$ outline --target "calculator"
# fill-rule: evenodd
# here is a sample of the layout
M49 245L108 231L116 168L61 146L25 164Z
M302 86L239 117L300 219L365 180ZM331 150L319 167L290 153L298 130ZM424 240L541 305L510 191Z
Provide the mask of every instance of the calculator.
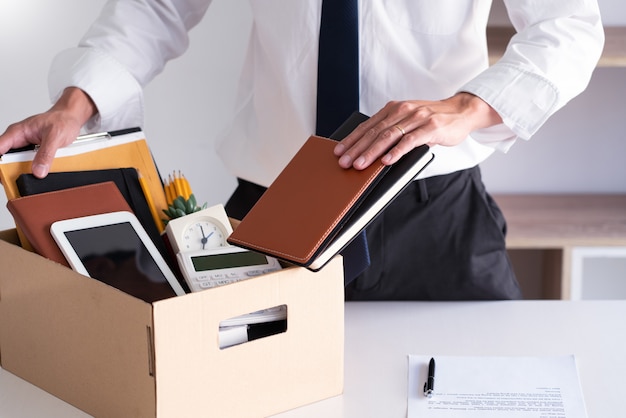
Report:
M191 291L195 292L244 280L282 269L277 259L263 254L238 247L228 245L219 247L197 251L181 252L177 254L178 263L184 278Z

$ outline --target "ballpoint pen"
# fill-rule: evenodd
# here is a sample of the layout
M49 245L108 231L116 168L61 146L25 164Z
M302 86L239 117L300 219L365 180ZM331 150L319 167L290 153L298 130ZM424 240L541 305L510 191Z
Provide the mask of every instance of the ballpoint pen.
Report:
M423 391L425 396L431 398L434 390L435 376L435 362L434 358L431 358L429 363L427 380L424 384L424 388Z

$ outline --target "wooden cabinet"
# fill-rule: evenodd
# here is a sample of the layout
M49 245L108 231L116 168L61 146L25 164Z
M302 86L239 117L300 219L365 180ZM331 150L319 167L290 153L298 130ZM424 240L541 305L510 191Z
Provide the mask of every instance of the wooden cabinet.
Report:
M503 212L508 224L507 245L517 275L521 284L533 289L530 298L563 299L570 299L572 294L572 250L581 247L603 247L626 248L626 195L621 194L535 195L528 194L510 195L501 194L493 196ZM525 282L526 276L539 277L539 283L534 286Z

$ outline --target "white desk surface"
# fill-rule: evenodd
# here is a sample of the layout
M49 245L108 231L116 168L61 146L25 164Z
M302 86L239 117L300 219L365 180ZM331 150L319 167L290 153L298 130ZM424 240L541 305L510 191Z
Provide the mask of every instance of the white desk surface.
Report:
M516 301L512 302L360 302L346 303L345 389L342 395L277 415L281 418L294 417L302 418L369 417L406 418L407 380L407 354L440 355L551 355L572 354L576 356L589 418L604 418L626 415L626 324L626 301ZM7 372L0 369L0 418L40 417L45 418L74 418L89 416Z

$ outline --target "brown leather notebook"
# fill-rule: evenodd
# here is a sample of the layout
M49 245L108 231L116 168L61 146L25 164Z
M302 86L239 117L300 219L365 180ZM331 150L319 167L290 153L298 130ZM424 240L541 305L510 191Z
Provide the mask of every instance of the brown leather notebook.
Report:
M55 221L118 211L132 211L130 207L113 181L96 184L43 193L9 200L6 204L16 223L37 253L52 260L69 267L68 263L50 233L50 227Z
M339 166L333 151L337 141L312 135L305 143L241 222L228 239L229 243L273 256L288 262L315 270L319 269L348 244L396 197L432 159L432 154L427 146L418 147L406 155L397 163L391 166L384 166L379 160L364 170L344 169Z

